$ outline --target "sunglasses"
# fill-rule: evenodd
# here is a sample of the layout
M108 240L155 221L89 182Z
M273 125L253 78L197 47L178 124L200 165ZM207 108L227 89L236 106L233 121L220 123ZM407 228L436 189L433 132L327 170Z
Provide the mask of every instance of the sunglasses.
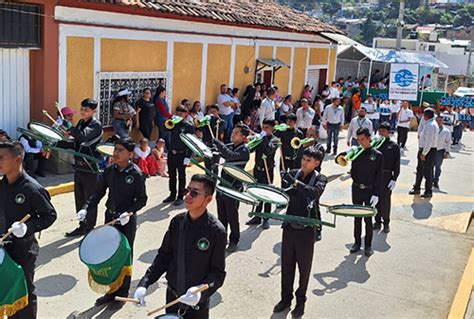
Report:
M203 194L195 189L188 187L184 189L184 195L190 194L191 198L195 198L200 195Z

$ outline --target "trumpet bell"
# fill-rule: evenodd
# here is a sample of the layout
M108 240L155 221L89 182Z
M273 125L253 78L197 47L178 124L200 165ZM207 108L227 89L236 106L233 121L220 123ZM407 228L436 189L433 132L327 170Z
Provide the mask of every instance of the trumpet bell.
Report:
M301 146L301 139L297 137L295 137L291 140L290 144L293 149L299 149Z
M335 159L335 162L339 165L343 167L347 166L348 162L348 161L345 156L346 156L346 152L341 152L343 153L338 154Z
M164 126L169 130L173 129L175 125L175 123L170 119L169 119L165 121Z

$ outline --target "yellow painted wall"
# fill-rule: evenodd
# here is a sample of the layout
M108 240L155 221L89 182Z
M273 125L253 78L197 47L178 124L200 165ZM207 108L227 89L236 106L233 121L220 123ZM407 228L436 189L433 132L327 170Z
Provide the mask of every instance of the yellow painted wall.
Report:
M247 85L252 84L254 80L255 66L255 46L250 46L236 45L235 59L234 80L234 87L241 89L241 98ZM247 65L250 69L249 72L245 74L244 69Z
M322 64L326 65L328 62L328 49L322 48L311 48L310 51L309 64L311 65Z
M274 85L278 87L280 96L286 96L288 93L288 87L290 72L290 68L282 67L275 74ZM287 47L277 47L277 59L278 59L284 62L288 65L291 65L291 48Z
M167 42L155 41L121 40L119 39L101 39L101 72L135 72L165 71L167 62Z
M294 58L292 84L292 94L294 98L299 99L305 83L306 67L307 48L294 48Z
M202 64L202 44L198 43L190 43L174 42L173 69L173 84L172 105L169 106L173 111L178 106L181 100L185 98L192 101L200 99L201 76Z
M67 63L66 70L66 86L67 90L66 95L66 105L71 106L75 111L80 111L80 104L83 99L88 97L93 98L94 90L94 39L86 37L67 37L66 59Z
M336 58L336 49L331 49L330 52L330 60L328 68L328 72L327 83L331 83L330 82L335 80L335 76Z
M217 103L217 96L220 91L220 85L225 84L229 85L231 57L231 45L213 44L209 44L208 47L207 66L206 77L206 92L205 101L206 105Z
M259 49L259 58L270 59L274 58L273 57L273 47L267 46L260 46Z

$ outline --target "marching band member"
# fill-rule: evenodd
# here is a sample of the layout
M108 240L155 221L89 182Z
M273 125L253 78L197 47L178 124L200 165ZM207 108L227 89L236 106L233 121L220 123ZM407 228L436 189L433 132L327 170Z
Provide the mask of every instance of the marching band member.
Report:
M36 259L38 255L39 247L34 234L51 226L57 218L56 212L50 201L50 197L47 191L36 181L23 171L22 164L25 153L22 145L16 141L5 141L0 143L0 175L5 176L0 181L0 234L5 234L10 227L13 232L10 238L11 242L5 245L5 249L13 260L21 266L24 272L28 290L28 306L17 313L13 318L22 318L35 319L37 314L37 299L33 282ZM18 222L28 213L32 216L25 224Z
M383 170L382 187L379 191L379 201L377 205L377 209L378 213L375 217L375 222L373 226L374 231L380 229L383 221L383 232L389 233L390 229L389 225L390 221L391 197L392 192L396 185L396 182L400 172L400 149L397 143L390 139L390 133L391 125L387 122L379 124L379 129L378 131L380 136L385 138L385 140L378 150L383 156Z
M303 316L306 299L306 293L311 272L311 267L313 258L314 246L315 228L292 222L284 222L283 226L281 258L281 299L278 304L274 307L274 312L278 313L283 311L290 306L293 298L293 286L295 275L296 265L298 265L299 273L299 286L295 293L296 299L296 305L291 314L294 318ZM319 199L323 193L328 179L323 175L319 174L316 169L323 160L323 153L313 146L305 149L301 163L301 168L291 170L288 172L282 171L281 174L286 187L293 186L287 193L290 198L286 214L304 217L316 218L319 207Z
M295 162L296 154L295 150L291 145L291 140L296 137L302 139L304 135L302 131L297 128L297 119L295 114L291 113L286 116L286 123L289 127L284 131L279 131L275 133L275 136L279 138L281 142L283 160L285 169L288 170L294 169L299 163ZM284 170L282 166L280 165L280 170Z
M218 134L214 137L218 139L223 140L225 132L225 121L219 118L219 109L218 105L214 104L207 107L207 115L211 116L210 123L209 127L206 125L197 129L196 132L200 131L202 134L202 140L204 144L211 148L213 147L213 135ZM204 161L205 166L209 171L213 171L216 175L218 172L218 166L212 164L217 164L219 161L219 157L211 159L205 158ZM209 131L212 130L212 133Z
M140 281L133 297L137 299L143 304L147 288L154 283L165 273L168 287L166 294L167 303L185 294L185 296L180 298L180 303L166 309L166 313L180 313L184 319L194 319L209 318L209 301L213 293L222 286L226 275L225 266L226 231L220 221L207 211L207 207L212 200L215 187L215 181L206 175L197 174L192 177L189 185L185 190L185 203L187 212L179 214L172 219L154 261ZM199 293L192 293L196 286L209 283L210 289Z
M256 147L255 154L255 164L253 174L257 181L259 183L268 185L273 183L275 162L275 153L279 146L279 140L273 135L275 122L274 120L265 120L263 123L263 128L262 133L264 134L263 141ZM260 217L255 216L247 222L246 225L259 225L262 221ZM268 219L264 217L261 229L268 229L269 227ZM271 204L266 202L264 212L270 212L271 208ZM261 212L263 208L263 204L261 202L256 209L257 212Z
M226 163L231 163L237 167L244 169L250 157L249 151L245 143L246 138L249 134L249 130L247 126L238 123L234 128L231 137L231 144L224 144L217 139L214 139L214 144L222 157L224 158ZM230 229L229 244L227 248L227 252L235 252L240 238L240 232L238 211L239 207L239 201L222 194L216 194L218 217L226 230L229 223ZM230 183L232 183L234 187L240 189L242 184L224 172L222 172L222 178Z
M82 208L77 214L77 219L83 223L89 216L90 209L96 209L99 202L105 196L107 189L109 190L106 204L105 221L106 223L118 218L120 225L115 225L116 228L124 234L128 241L133 253L133 247L137 225L136 212L145 206L147 201L147 197L145 183L145 176L139 168L132 162L133 152L136 144L129 138L119 139L115 144L113 156L113 164L107 167L103 173L99 176L95 192L87 201ZM115 293L102 296L96 300L96 306L113 301L115 296L127 297L130 286L131 276L126 276L122 285ZM130 217L128 213L134 213Z
M102 135L102 126L100 122L93 117L96 111L97 106L97 102L91 99L86 99L81 102L80 120L75 127L72 127L67 133L74 138L74 147L77 153L81 147L81 144L93 141ZM93 193L94 189L93 185L97 184L97 172L92 170L88 162L80 156L75 156L75 162L73 166L74 170L74 191L76 211L80 210L88 199ZM87 221L80 223L79 227L65 235L66 237L79 236L83 235L95 227L97 216L97 208L90 209ZM83 153L96 158L100 158L100 154L94 149L101 140L98 140L88 148L82 148Z
M357 146L359 145L357 141L357 133L358 129L362 128L366 127L371 135L373 132L373 125L371 120L366 118L366 114L367 112L365 108L361 107L358 112L358 116L353 118L350 123L348 128L347 135L347 146Z
M352 161L351 176L353 180L352 187L352 198L353 204L376 206L379 200L380 195L380 191L383 187L382 183L383 157L381 153L370 146L371 138L371 134L367 128L360 128L357 132L357 143L365 149L356 159ZM364 217L365 229L365 246L364 244L365 255L368 257L373 254L372 245L373 230L372 217ZM355 242L351 248L349 253L355 253L359 251L361 247L362 217L354 217L354 234Z
M187 113L187 109L179 105L176 110L176 115L184 119L170 129L171 133L170 140L170 149L168 154L167 163L169 175L169 187L170 195L162 203L168 203L173 202L173 205L178 206L183 203L183 199L186 181L186 166L190 164L190 160L191 152L187 146L182 141L180 137L180 133L194 133L193 125L184 120ZM179 175L179 179L178 192L177 190L177 175Z

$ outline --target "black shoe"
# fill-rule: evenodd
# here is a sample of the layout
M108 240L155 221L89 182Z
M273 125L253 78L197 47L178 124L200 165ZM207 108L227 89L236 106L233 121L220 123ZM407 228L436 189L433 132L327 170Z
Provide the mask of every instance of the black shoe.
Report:
M351 254L354 253L358 252L360 249L360 245L356 244L353 244L351 248L350 247L350 252Z
M384 225L383 230L384 233L389 233L390 232L390 228L389 225Z
M366 247L364 250L364 252L365 256L370 257L372 254L373 256L374 251L370 248L372 247Z
M88 229L85 227L81 225L72 231L65 234L65 237L71 237L82 236L88 233Z
M263 229L265 230L270 228L270 226L268 220L264 219L262 223L262 229Z
M315 242L320 241L321 241L322 237L321 231L320 230L316 230L315 233Z
M304 314L304 310L305 306L304 303L297 303L295 307L291 312L291 315L294 317L302 317Z
M114 301L115 295L113 294L107 294L103 296L97 299L96 298L95 306L99 306Z
M379 230L381 227L381 223L377 222L376 221L373 225L373 230Z
M433 183L433 187L439 189L439 184L437 183Z
M261 222L261 218L256 216L254 216L254 217L250 219L250 220L246 222L246 225L259 225Z
M325 150L325 153L329 153L327 154L331 153L330 149L329 148Z
M433 196L431 192L424 192L421 196L421 198L431 198Z
M165 200L164 198L163 203L169 203L175 201L175 196L169 195L171 196L168 196Z
M237 243L235 242L230 242L226 250L228 251L226 252L232 253L237 251Z
M337 151L334 151L333 154L335 156L337 156ZM303 305L303 307L304 307L304 306Z
M182 200L184 199L178 198L173 202L174 207L175 206L179 206L182 205L184 201Z
M420 190L415 188L414 188L409 191L409 195L418 195L420 194Z
M274 306L273 311L274 313L278 313L282 312L291 306L291 302L281 300L279 303Z

